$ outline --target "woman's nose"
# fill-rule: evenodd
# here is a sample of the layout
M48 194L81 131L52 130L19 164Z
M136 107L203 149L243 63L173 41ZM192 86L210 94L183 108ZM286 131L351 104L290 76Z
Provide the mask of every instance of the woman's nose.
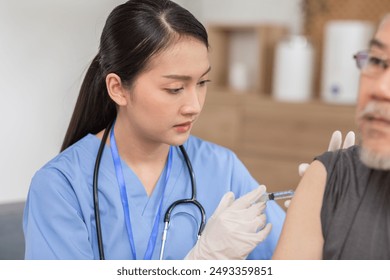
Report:
M203 103L201 94L195 89L188 91L186 94L185 102L182 108L182 112L185 114L198 114L201 112L202 106Z

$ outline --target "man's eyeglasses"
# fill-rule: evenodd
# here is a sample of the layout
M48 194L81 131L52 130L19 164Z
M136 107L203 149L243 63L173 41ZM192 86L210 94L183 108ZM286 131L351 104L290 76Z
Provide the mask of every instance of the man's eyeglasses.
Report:
M357 66L360 70L363 75L371 76L372 77L376 77L380 75L385 72L385 71L389 66L389 59L384 59L377 55L373 54L372 54L368 51L361 51L356 54L352 57L355 59Z

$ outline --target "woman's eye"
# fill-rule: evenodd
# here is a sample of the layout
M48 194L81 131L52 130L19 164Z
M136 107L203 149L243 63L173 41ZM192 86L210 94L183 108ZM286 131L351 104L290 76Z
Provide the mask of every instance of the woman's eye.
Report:
M184 87L179 87L181 88L167 88L166 91L172 94L177 94L182 92L183 89L184 91Z
M198 85L200 86L204 86L208 83L212 81L210 80L203 80L199 82Z

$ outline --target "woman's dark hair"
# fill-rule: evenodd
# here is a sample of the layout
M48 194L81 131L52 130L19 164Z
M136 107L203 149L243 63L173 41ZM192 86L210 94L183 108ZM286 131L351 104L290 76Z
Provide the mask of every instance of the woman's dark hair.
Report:
M167 48L181 37L186 36L192 37L202 42L208 47L208 40L207 33L203 25L188 11L172 1L166 0L131 0L118 6L110 13L104 26L100 41L99 51L87 71L78 96L74 111L61 148L62 151L89 133L95 134L107 127L116 117L116 106L108 94L104 78L110 73L114 73L118 75L125 86L131 87L136 77L147 68L151 57Z

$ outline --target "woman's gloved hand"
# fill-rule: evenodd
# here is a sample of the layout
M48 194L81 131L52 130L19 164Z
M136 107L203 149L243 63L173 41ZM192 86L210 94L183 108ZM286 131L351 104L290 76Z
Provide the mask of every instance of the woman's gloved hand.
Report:
M267 219L263 213L266 206L265 202L257 202L266 191L265 186L261 185L256 189L241 197L235 200L233 192L229 192L224 195L214 213L207 222L203 233L193 248L184 259L189 260L208 260L231 259L240 260L245 259L252 250L267 237L271 229L271 224L265 225Z
M328 151L335 151L341 149L346 149L354 145L355 143L355 134L353 131L349 131L346 136L343 143L342 138L342 133L339 131L334 131L331 137L328 148ZM308 163L301 163L298 168L298 170L299 176L303 176L307 169L308 169L309 165ZM287 209L289 205L291 201L291 200L286 200L284 204L284 205Z
M353 131L349 131L346 136L344 140L344 142L342 142L342 135L340 131L334 131L331 137L328 148L328 151L335 151L341 149L346 149L354 145L355 143L355 135ZM309 165L308 163L303 163L299 165L298 170L300 176L303 176L306 170L308 169Z

